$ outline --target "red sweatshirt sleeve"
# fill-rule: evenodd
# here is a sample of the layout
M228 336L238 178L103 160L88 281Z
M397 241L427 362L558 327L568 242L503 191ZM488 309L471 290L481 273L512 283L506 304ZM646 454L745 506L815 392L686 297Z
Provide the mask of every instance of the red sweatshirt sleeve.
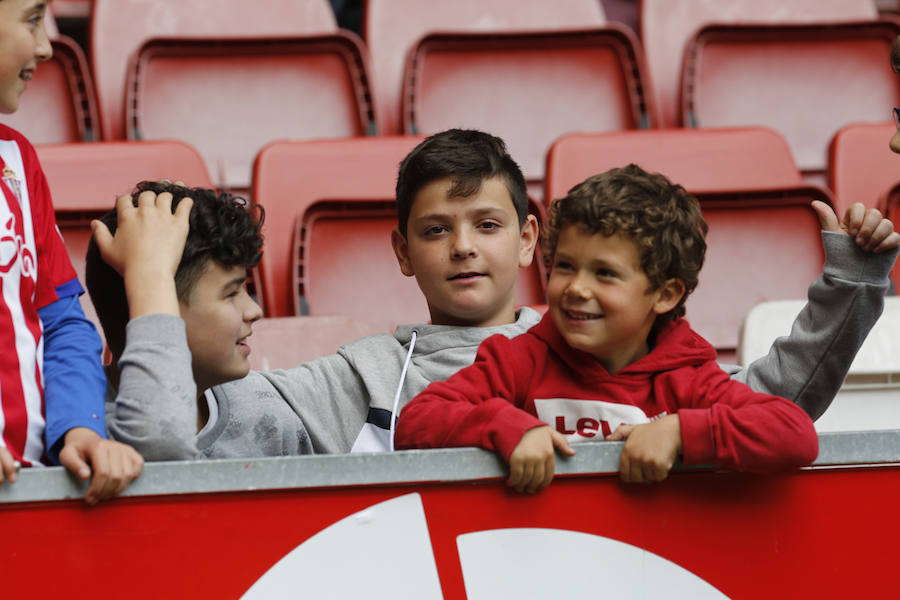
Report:
M514 341L498 334L487 339L480 345L474 364L458 372L446 381L432 383L402 410L397 424L395 446L402 449L475 446L498 452L506 461L527 430L544 425L539 419L523 410L527 385L534 370L533 360Z
M731 380L715 363L709 363L698 369L696 381L700 381L689 404L678 409L683 441L683 464L702 464L715 465L737 470L763 473L809 465L818 455L818 436L808 415L795 404L783 398L755 392L742 383Z

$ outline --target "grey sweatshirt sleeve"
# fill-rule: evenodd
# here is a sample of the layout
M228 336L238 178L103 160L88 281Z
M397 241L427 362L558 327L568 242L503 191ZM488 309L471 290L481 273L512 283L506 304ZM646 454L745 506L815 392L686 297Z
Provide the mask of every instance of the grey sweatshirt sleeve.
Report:
M337 354L317 359L286 370L252 372L244 379L219 386L217 396L225 395L234 399L241 397L264 401L276 397L287 404L305 425L315 453L348 453L365 422L369 405L368 392L360 376L344 356Z
M179 460L201 458L194 441L197 429L197 393L191 366L191 354L187 345L185 325L181 318L169 315L154 314L139 317L130 321L126 328L126 346L118 364L121 372L119 388L114 405L107 410L107 427L111 437L132 446L148 461Z
M753 362L746 368L724 366L734 379L747 384L755 391L784 397L796 403L815 419L823 414L840 388L856 354L884 307L884 295L889 285L888 274L898 254L897 250L880 254L872 254L859 249L851 236L822 231L826 258L822 273L808 288L808 302L796 319L789 336L778 338L767 355Z

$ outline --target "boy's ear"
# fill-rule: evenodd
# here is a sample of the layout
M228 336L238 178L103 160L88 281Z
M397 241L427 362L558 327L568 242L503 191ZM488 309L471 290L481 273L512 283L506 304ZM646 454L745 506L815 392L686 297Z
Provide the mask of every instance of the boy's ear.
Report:
M409 251L407 239L399 230L396 226L391 233L391 243L399 264L401 272L407 277L415 275L409 257Z
M534 258L534 249L538 240L539 232L539 228L536 217L533 215L529 214L521 228L520 239L519 267L524 268L530 266Z
M664 282L661 287L654 292L657 296L652 309L655 314L664 314L675 308L685 294L685 284L679 279L673 278Z

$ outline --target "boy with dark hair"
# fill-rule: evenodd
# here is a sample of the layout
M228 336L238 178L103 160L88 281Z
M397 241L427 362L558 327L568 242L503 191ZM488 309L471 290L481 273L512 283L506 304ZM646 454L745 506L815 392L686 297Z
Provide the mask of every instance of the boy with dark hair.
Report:
M261 257L262 209L229 194L163 182L141 182L132 196L120 196L116 209L92 224L94 234L87 252L86 281L113 356L109 380L118 393L108 412L108 427L114 438L132 443L149 460L303 454L311 452L308 436L296 413L277 397L264 396L237 403L217 396L218 385L245 376L249 370L247 338L251 335L252 323L261 317L261 310L245 289L247 270L255 266Z
M516 337L538 323L540 316L528 307L515 308L514 289L519 268L530 265L537 236L537 220L527 214L524 178L500 139L479 131L447 130L423 140L401 163L397 185L399 219L391 239L402 273L415 276L431 311L431 324L399 326L394 333L371 336L342 346L337 353L284 370L257 372L217 387L214 398L233 405L260 397L279 397L301 416L317 453L390 450L394 418L408 401L434 381L441 381L473 362L479 343L494 334ZM790 338L777 342L769 356L731 374L758 391L781 394L816 416L825 410L839 387L856 351L880 312L892 254L872 255L857 249L853 239L841 233L835 219L826 236L826 272L810 288L810 305L798 319ZM189 437L173 443L169 458L186 458L197 455ZM159 440L143 439L140 443L157 449L172 438L166 435ZM857 242L862 246L879 237L870 231ZM144 419L165 419L165 414L148 410ZM153 247L162 247L145 231ZM128 235L145 237L137 228ZM164 427L154 427L163 436Z
M85 318L77 298L83 293L56 225L49 189L34 149L23 135L0 124L0 169L2 173L0 204L0 381L0 481L16 481L18 465L61 464L82 480L94 477L84 499L89 505L121 492L142 470L143 460L132 448L104 438L103 395L105 385L100 358L102 344L92 324ZM48 2L41 0L1 0L0 5L0 113L15 113L19 100L39 63L48 60L53 53L43 25Z
M497 335L484 341L473 364L444 382L434 383L405 407L397 427L397 447L479 446L500 453L510 464L509 486L531 493L551 483L554 470L554 447L573 455L568 442L595 439L626 440L619 471L624 481L641 482L664 480L679 453L686 464L708 464L759 472L808 465L817 455L817 438L810 416L788 400L755 392L732 379L717 365L715 349L692 330L683 318L685 298L695 289L704 258L706 225L696 199L661 176L632 165L589 178L552 205L544 249L550 272L548 288L549 311L537 326L512 340Z

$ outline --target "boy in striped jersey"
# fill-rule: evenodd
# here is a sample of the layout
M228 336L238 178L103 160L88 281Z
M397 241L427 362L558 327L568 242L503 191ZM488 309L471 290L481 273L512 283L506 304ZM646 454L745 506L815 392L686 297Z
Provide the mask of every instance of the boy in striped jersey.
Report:
M0 481L16 481L18 465L62 464L82 480L94 476L85 498L89 505L120 492L140 473L144 461L131 447L105 438L104 405L105 380L100 365L101 342L92 324L85 319L77 298L82 291L57 228L47 184L34 150L24 136L0 124L0 326ZM48 60L53 53L43 25L47 3L42 0L0 0L0 113L12 113L18 108L19 98L40 61Z

